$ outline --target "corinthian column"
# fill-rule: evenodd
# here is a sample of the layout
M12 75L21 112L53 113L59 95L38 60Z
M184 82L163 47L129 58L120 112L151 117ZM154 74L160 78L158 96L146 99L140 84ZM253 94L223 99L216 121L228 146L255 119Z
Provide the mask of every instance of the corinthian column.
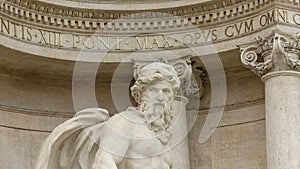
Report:
M265 84L265 101L266 115L267 161L268 169L300 169L300 71L300 62L299 58L300 50L300 39L299 35L293 36L281 33L273 33L272 35L265 37L257 37L253 43L244 44L240 46L242 63L260 77Z

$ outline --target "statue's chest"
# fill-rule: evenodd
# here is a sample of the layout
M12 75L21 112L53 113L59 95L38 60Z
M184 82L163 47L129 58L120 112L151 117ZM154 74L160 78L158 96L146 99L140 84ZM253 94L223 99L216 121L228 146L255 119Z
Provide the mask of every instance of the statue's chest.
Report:
M136 128L135 128L133 132L133 136L131 144L131 147L134 152L139 154L142 155L149 156L153 156L161 154L165 152L166 152L168 146L164 144L162 144L160 140L158 138L156 133L150 130L145 126L140 126Z

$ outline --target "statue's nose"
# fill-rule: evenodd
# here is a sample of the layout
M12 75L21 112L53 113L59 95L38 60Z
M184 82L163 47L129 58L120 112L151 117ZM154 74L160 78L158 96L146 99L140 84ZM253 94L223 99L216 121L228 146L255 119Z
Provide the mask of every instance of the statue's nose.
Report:
M163 98L164 99L162 90L159 90L157 98L157 100L161 102L162 100L163 102Z

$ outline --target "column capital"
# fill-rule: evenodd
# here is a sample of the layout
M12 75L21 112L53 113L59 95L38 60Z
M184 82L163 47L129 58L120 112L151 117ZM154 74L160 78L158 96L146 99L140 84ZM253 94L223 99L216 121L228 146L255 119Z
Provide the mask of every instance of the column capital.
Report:
M242 62L245 67L249 68L256 74L261 77L267 74L272 72L285 71L300 71L300 62L299 58L300 52L300 32L295 35L289 35L289 34L277 31L273 31L270 35L263 37L260 36L255 38L252 42L243 44L238 46L240 49L241 53L240 57Z
M201 97L203 95L204 91L203 82L202 77L204 76L204 72L197 72L197 75L194 75L192 69L191 61L189 56L184 57L180 58L166 60L162 58L161 59L151 60L143 60L133 59L134 64L135 62L134 69L134 77L136 80L136 76L143 67L148 64L152 62L163 62L168 64L174 67L181 82L180 89L181 87L181 95L182 95L189 98L189 97L193 97L197 96ZM193 77L196 76L198 77Z

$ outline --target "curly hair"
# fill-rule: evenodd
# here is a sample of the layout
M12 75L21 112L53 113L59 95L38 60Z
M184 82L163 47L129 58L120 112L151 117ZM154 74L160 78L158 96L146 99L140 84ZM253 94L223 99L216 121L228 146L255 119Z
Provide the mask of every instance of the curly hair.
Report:
M148 69L150 70L146 70L141 74L147 74L144 76L140 75L137 79L133 86L130 88L131 92L131 94L134 98L137 103L140 104L141 104L142 98L142 93L146 91L146 87L152 84L154 81L159 80L168 80L168 82L172 85L172 89L175 94L177 92L179 88L179 84L178 83L174 78L173 76L165 72L158 69Z

